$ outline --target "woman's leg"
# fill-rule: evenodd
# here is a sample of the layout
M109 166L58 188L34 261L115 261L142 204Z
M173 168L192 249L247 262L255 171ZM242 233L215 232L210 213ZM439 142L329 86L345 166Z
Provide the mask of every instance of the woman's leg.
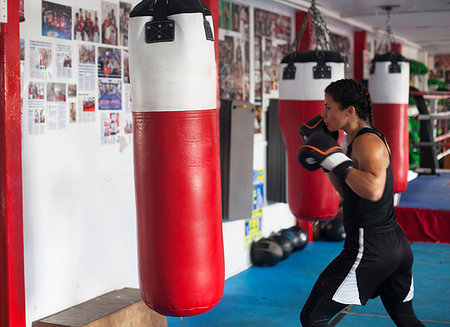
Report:
M304 306L300 315L300 320L303 327L323 327L327 326L332 317L342 310L347 307L347 305L336 302L330 299L324 297L317 292L314 287L309 297Z
M403 302L394 300L386 296L381 296L381 299L384 306L389 315L396 325L400 327L420 327L424 326L419 320L416 316L412 305L412 301Z

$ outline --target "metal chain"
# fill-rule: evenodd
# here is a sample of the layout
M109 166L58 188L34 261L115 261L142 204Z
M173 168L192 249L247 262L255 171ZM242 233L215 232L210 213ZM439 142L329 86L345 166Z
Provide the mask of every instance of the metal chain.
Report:
M385 52L392 52L392 44L395 41L392 34L390 13L392 9L392 7L387 6L383 8L387 12L386 27L386 33L379 46L377 49L377 53L381 53L384 49Z
M289 50L289 54L290 53L294 52L301 41L301 39L305 30L311 14L309 10L308 10L307 14L303 22L300 30L299 33L297 33L296 37ZM309 40L310 36L308 34L308 46L309 44ZM311 34L310 32L309 30L309 34Z
M335 38L329 30L319 10L316 5L316 0L311 0L311 7L308 9L307 14L302 24L301 28L294 41L290 49L290 52L293 52L299 45L304 33L309 20L311 17L311 27L308 32L307 39L307 48L310 48L311 44L315 45L315 50L318 51L333 50L341 52L338 44Z

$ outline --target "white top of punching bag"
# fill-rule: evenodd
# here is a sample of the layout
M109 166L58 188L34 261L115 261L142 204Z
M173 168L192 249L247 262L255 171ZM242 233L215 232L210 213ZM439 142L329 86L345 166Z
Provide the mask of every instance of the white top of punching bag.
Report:
M306 62L304 63L295 63L296 71L295 79L291 80L283 80L283 70L288 64L284 63L280 66L279 99L282 100L297 100L301 101L314 100L324 100L324 89L332 82L345 78L344 63L328 62L325 64L331 67L331 79L313 79L313 67L318 65L316 62Z
M142 16L130 17L129 38L130 73L131 81L131 93L133 104L133 111L138 112L173 111L202 110L217 108L217 100L216 89L217 81L214 42L206 38L202 12L169 15L168 18L175 21L175 40L170 42L146 43L145 36L145 24L154 18L150 16ZM212 16L204 16L209 23L213 32Z
M375 69L374 73L370 75L368 86L368 90L371 96L372 103L401 104L408 104L409 100L409 62L403 61L399 61L398 64L401 69L401 73L390 73L389 71L390 61L374 61Z
M340 53L333 51L324 51L307 50L298 52L292 52L286 55L283 59L280 66L279 87L279 100L297 100L301 101L316 100L324 100L324 89L332 82L345 78L345 66L344 59ZM319 62L331 68L331 74L330 78L314 78L314 67L318 66ZM293 79L283 79L284 69L290 65L295 67L295 75Z

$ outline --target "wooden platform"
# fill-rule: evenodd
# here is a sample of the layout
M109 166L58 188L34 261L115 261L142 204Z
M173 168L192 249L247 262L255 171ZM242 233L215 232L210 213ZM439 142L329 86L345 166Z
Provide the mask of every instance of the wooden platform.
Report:
M139 289L125 288L123 289L111 292L53 315L32 323L32 327L128 327L135 326L158 327L167 327L166 317L159 314L148 308L143 302L140 297Z

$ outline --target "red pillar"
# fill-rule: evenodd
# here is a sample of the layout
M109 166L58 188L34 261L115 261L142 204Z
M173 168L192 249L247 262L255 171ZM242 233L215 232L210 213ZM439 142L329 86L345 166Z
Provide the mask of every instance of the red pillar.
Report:
M309 46L310 47L307 47L308 39L307 35L308 36L311 31L311 16L303 33L302 37L300 41L300 46L295 50L298 51L309 50L313 48L312 41ZM297 37L297 33L300 33L302 25L307 15L307 12L301 11L296 11L295 18L295 23L296 35Z
M0 217L0 327L24 327L26 323L25 312L23 226L22 191L21 144L21 113L20 90L20 60L19 11L19 1L8 1L7 8L8 22L0 25L0 59L1 63L0 76L0 204L1 208Z
M364 53L363 53L366 48L366 43L367 39L366 35L366 31L355 31L354 34L354 80L355 80L359 82L363 79L364 63Z
M311 16L308 21L302 36L300 40L299 45L295 50L298 51L311 50L313 47L312 40L311 40L308 48L308 36L311 31ZM295 18L295 25L296 33L295 37L297 37L297 34L301 32L301 28L304 21L308 13L304 11L296 11ZM305 221L301 220L297 220L297 224L307 232L308 236L308 241L310 244L313 240L313 222Z
M401 54L402 50L402 44L400 43L396 43L394 41L391 45L392 52L394 53Z

